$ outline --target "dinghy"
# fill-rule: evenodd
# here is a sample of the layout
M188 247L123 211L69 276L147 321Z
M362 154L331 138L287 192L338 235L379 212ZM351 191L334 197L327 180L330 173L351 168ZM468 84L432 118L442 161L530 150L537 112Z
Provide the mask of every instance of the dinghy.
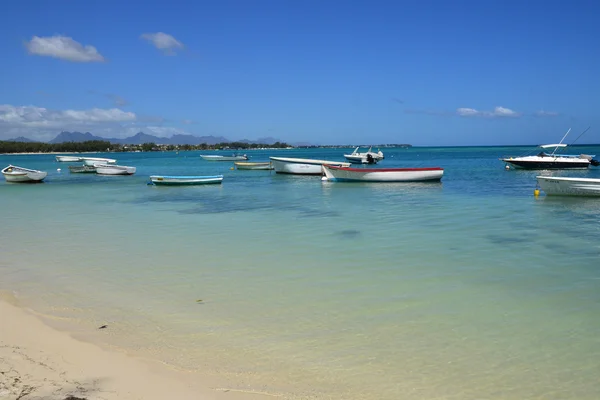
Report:
M17 166L9 165L2 170L2 174L3 174L7 182L16 182L27 183L40 182L47 176L47 172L43 171L29 169Z
M220 184L223 179L223 175L207 176L161 176L153 175L155 176L150 176L151 182L156 185L193 185L216 184Z

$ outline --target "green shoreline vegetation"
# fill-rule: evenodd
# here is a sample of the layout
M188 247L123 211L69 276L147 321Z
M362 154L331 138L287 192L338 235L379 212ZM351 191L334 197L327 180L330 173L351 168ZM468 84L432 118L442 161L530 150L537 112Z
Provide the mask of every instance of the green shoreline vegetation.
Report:
M161 151L180 151L203 150L245 150L267 148L274 148L279 149L293 147L285 143L279 142L271 144L260 144L240 142L219 143L212 145L204 143L197 145L184 144L182 145L164 145L152 143L134 144L115 144L108 141L95 141L52 143L32 142L0 141L0 153L8 154L15 153L54 153L63 152L67 153L88 152L138 152Z

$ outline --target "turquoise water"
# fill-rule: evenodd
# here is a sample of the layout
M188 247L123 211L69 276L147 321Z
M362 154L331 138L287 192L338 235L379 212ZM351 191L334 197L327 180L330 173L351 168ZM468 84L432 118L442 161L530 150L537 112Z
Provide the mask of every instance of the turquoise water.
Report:
M236 171L230 163L204 162L197 152L116 154L120 164L137 166L136 176L69 175L67 163L56 163L52 155L0 155L0 162L49 171L46 183L30 185L0 183L0 289L12 290L35 310L91 328L109 323L98 340L193 371L219 376L227 387L280 394L287 398L346 399L596 399L600 390L600 269L600 199L534 197L535 176L541 172L506 170L498 157L523 154L528 148L383 148L386 158L380 166L424 167L441 165L446 171L441 184L376 184L322 183L318 177L283 176L267 171ZM146 185L150 174L179 175L226 175L223 184L203 187L156 187ZM252 161L267 161L269 155L337 160L352 149L249 151ZM600 178L600 168L552 174ZM586 147L570 151L600 154L600 147Z

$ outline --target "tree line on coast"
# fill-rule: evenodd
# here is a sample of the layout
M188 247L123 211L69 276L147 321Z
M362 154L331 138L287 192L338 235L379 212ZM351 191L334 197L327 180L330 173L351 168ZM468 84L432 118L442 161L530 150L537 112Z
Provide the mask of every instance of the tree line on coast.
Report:
M91 140L93 141L55 143L33 142L0 141L0 153L37 153L74 152L123 152L140 151L144 152L151 151L181 151L204 150L216 150L223 149L242 150L264 148L286 148L293 147L285 143L279 142L271 144L261 144L241 142L232 142L220 143L212 145L204 143L197 145L164 145L153 143L134 144L126 145L110 143L109 141Z

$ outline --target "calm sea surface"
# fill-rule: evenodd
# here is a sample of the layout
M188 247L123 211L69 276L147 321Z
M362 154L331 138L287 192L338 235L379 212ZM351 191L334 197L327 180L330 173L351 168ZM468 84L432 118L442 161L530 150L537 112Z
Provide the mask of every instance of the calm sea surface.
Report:
M505 170L499 156L520 155L529 148L387 148L381 167L442 167L446 170L441 184L376 184L322 183L319 177L283 176L267 171L231 171L232 163L202 161L198 152L113 154L120 164L138 167L135 176L107 176L68 173L68 164L54 162L54 155L1 155L0 162L49 171L46 183L30 185L0 183L0 289L15 291L22 301L43 314L75 323L97 340L186 369L219 376L228 388L279 394L292 399L495 399L598 399L600 387L600 199L533 197L537 172ZM151 174L226 175L222 185L187 187L156 187L146 185ZM252 161L266 161L270 155L340 160L348 149L249 151ZM584 171L556 172L552 174L600 178L600 167ZM600 147L581 147L570 150L600 155ZM110 325L107 330L95 330L101 323Z

